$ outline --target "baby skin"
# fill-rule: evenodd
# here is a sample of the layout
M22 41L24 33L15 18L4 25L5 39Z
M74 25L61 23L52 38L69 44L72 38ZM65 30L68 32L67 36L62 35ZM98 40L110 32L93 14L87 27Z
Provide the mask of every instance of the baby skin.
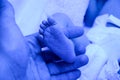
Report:
M47 47L51 50L58 56L63 60L69 63L75 62L74 61L76 57L75 49L74 46L75 46L71 38L75 38L81 36L83 34L83 30L79 27L78 26L74 26L68 27L66 23L69 22L64 21L67 22L65 23L63 22L56 23L58 22L56 21L52 18L56 18L54 16L50 17L45 21L44 20L40 26L40 31L39 29L40 35L43 39L43 40ZM59 20L58 17L57 20Z

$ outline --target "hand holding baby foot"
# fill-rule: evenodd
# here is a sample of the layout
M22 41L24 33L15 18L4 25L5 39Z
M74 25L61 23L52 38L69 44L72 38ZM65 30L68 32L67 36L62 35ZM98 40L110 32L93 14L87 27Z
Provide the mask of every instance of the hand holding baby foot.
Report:
M52 62L48 64L42 59L43 57L37 53L41 53L41 45L39 44L39 40L37 39L38 35L34 35L27 37L26 36L27 40L24 37L16 24L14 17L14 13L13 8L7 0L0 0L0 38L0 76L0 80L34 80L32 79L41 80L75 80L80 76L80 72L77 70L76 69L86 64L88 60L87 60L85 56L79 56L73 64L68 64L64 62L58 63L54 63ZM33 57L31 54L31 53L36 54L38 54L37 55ZM28 64L29 62L34 63L28 66ZM28 56L29 53L32 56ZM30 61L29 59L30 57ZM83 61L84 59L84 63ZM27 71L28 69L28 73ZM35 59L32 59L33 58ZM45 74L47 75L44 75Z

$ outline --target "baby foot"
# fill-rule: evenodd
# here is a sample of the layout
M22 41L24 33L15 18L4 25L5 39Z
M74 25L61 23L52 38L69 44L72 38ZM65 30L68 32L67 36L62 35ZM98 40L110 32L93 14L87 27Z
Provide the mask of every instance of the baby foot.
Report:
M72 41L66 37L63 30L62 29L53 19L49 18L48 19L47 21L43 21L41 25L40 26L40 33L42 37L43 35L43 39L47 47L51 49L55 54L65 61L71 63L74 61L75 57L74 46Z

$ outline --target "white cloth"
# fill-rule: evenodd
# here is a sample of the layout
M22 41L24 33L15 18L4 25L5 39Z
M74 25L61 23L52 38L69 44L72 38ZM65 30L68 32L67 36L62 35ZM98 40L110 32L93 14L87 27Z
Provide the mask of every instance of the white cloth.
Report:
M88 56L90 60L88 64L89 65L84 66L81 70L82 70L82 75L79 80L120 80L119 74L117 72L119 69L118 61L117 61L120 56L120 27L119 29L120 25L120 20L115 17L111 15L106 14L106 15L99 16L96 20L92 29L87 33L87 37L94 43L92 44L87 47L87 51L86 53ZM106 24L108 23L108 22L113 24L117 26L112 26L112 25L108 27Z
M81 80L97 80L97 78L101 70L107 61L108 58L107 57L104 50L99 46L95 44L91 44L87 47L86 51L86 55L89 57L89 61L88 64L81 68L80 68L82 73L80 78L78 79Z

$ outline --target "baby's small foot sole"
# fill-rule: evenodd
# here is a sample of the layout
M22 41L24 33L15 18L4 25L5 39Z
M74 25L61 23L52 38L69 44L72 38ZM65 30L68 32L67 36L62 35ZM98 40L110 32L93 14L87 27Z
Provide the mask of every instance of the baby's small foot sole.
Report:
M57 24L56 23L55 21L49 18L48 19L47 21L43 21L41 25L40 24L40 28L39 32L43 38L44 42L48 48L49 48L58 56L63 60L67 62L72 63L74 61L75 57L74 46L72 41L66 37L65 33L63 29L61 29L61 26Z
M47 46L57 55L65 61L67 62L71 62L69 63L73 62L75 57L74 46L71 40L68 39L60 29L59 31L59 27L58 29L59 25L53 25L55 26L51 26L46 29L44 33L44 40Z

